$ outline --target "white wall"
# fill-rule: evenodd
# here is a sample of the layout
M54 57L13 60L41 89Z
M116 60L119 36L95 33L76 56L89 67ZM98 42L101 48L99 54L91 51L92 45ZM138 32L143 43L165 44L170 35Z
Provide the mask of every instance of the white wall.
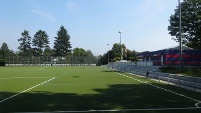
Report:
M137 66L153 66L153 62L151 61L138 61L137 64Z

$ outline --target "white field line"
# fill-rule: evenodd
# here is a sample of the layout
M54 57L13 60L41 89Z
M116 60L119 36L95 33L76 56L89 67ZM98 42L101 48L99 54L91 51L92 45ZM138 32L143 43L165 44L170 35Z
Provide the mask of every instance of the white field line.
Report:
M86 84L80 83L76 83L62 84L52 84L48 83L50 84L46 84L44 85L51 86L86 86L97 85L101 85L106 83L84 83ZM112 85L117 83L107 83L107 85ZM132 83L121 83L124 84L134 84Z
M44 84L51 81L56 78L58 78L65 75L66 74L72 72L70 71L67 72L62 74L56 77L54 77L39 84L25 90L14 95L0 101L0 103L1 103L10 99L19 95L32 89ZM17 78L24 78L22 77L10 77L10 79ZM28 78L32 78L34 77L30 77ZM45 77L40 77L42 78L43 78ZM28 77L23 77L26 78ZM39 77L35 77L38 78L39 78ZM51 77L46 77L49 78Z
M25 90L14 95L0 101L0 103L1 103L10 99L19 95L32 89L44 84L51 81L52 80L56 78L54 77L41 83L32 87Z
M148 109L150 108L146 109L120 109L106 110L88 110L93 112L100 111L98 112L103 111L156 111L169 110L183 110L194 109L198 109L200 108L192 107L187 107L183 108L152 108Z
M193 109L191 110L196 109L201 109L201 108L193 107L186 107L184 108L158 108L144 109L118 109L104 110L84 110L80 111L82 110L76 111L54 111L52 112L59 113L74 113L89 112L115 112L130 111L160 111L175 110L189 110ZM15 112L18 113L34 113L32 112ZM33 112L36 113L51 113L49 112Z
M201 108L201 103L199 102L197 103L195 103L195 105L197 108ZM200 105L200 106L199 107L199 105Z
M184 95L179 93L177 93L173 91L160 87L149 83L144 81L139 80L133 77L127 76L123 74L116 72L114 72L118 74L126 77L137 81L143 83L154 87L168 92L175 94L179 96L184 97L186 98L194 101L198 103L195 103L195 106L199 108L200 108L199 104L201 104L201 101L190 97Z
M8 78L0 78L1 79L27 79L34 78L32 79L45 78L53 78L51 77L10 77Z

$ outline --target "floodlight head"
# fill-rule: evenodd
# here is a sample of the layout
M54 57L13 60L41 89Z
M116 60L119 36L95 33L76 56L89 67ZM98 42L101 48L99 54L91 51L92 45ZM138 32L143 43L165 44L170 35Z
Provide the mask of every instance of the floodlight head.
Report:
M121 33L121 31L118 32Z

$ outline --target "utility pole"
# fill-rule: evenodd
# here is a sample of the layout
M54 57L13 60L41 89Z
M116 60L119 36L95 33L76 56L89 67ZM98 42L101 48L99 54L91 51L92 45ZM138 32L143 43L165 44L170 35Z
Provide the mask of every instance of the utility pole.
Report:
M107 44L108 46L108 65L109 63L109 44Z
M120 35L120 62L122 59L122 52L123 54L122 50L121 39L121 31L119 31Z
M182 53L183 55L182 47L182 43L181 30L181 7L180 0L178 0L179 4L179 37L180 41L179 39L180 45L180 71L182 71Z

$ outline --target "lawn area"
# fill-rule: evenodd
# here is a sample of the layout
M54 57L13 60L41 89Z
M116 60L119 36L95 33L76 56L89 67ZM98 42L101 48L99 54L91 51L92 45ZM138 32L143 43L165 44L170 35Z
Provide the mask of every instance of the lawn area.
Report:
M163 72L167 73L178 74L186 76L201 77L201 67L184 67L182 68L182 72L180 71L180 67L162 67L159 69Z
M84 67L76 66L74 67L0 67L0 112L60 112L64 111L69 112L94 112L92 111L101 112L108 112L112 110L116 110L117 112L142 113L176 113L180 112L185 113L193 112L200 113L201 109L198 109L201 105L199 102L201 99L200 93L161 83L148 79L99 67Z

